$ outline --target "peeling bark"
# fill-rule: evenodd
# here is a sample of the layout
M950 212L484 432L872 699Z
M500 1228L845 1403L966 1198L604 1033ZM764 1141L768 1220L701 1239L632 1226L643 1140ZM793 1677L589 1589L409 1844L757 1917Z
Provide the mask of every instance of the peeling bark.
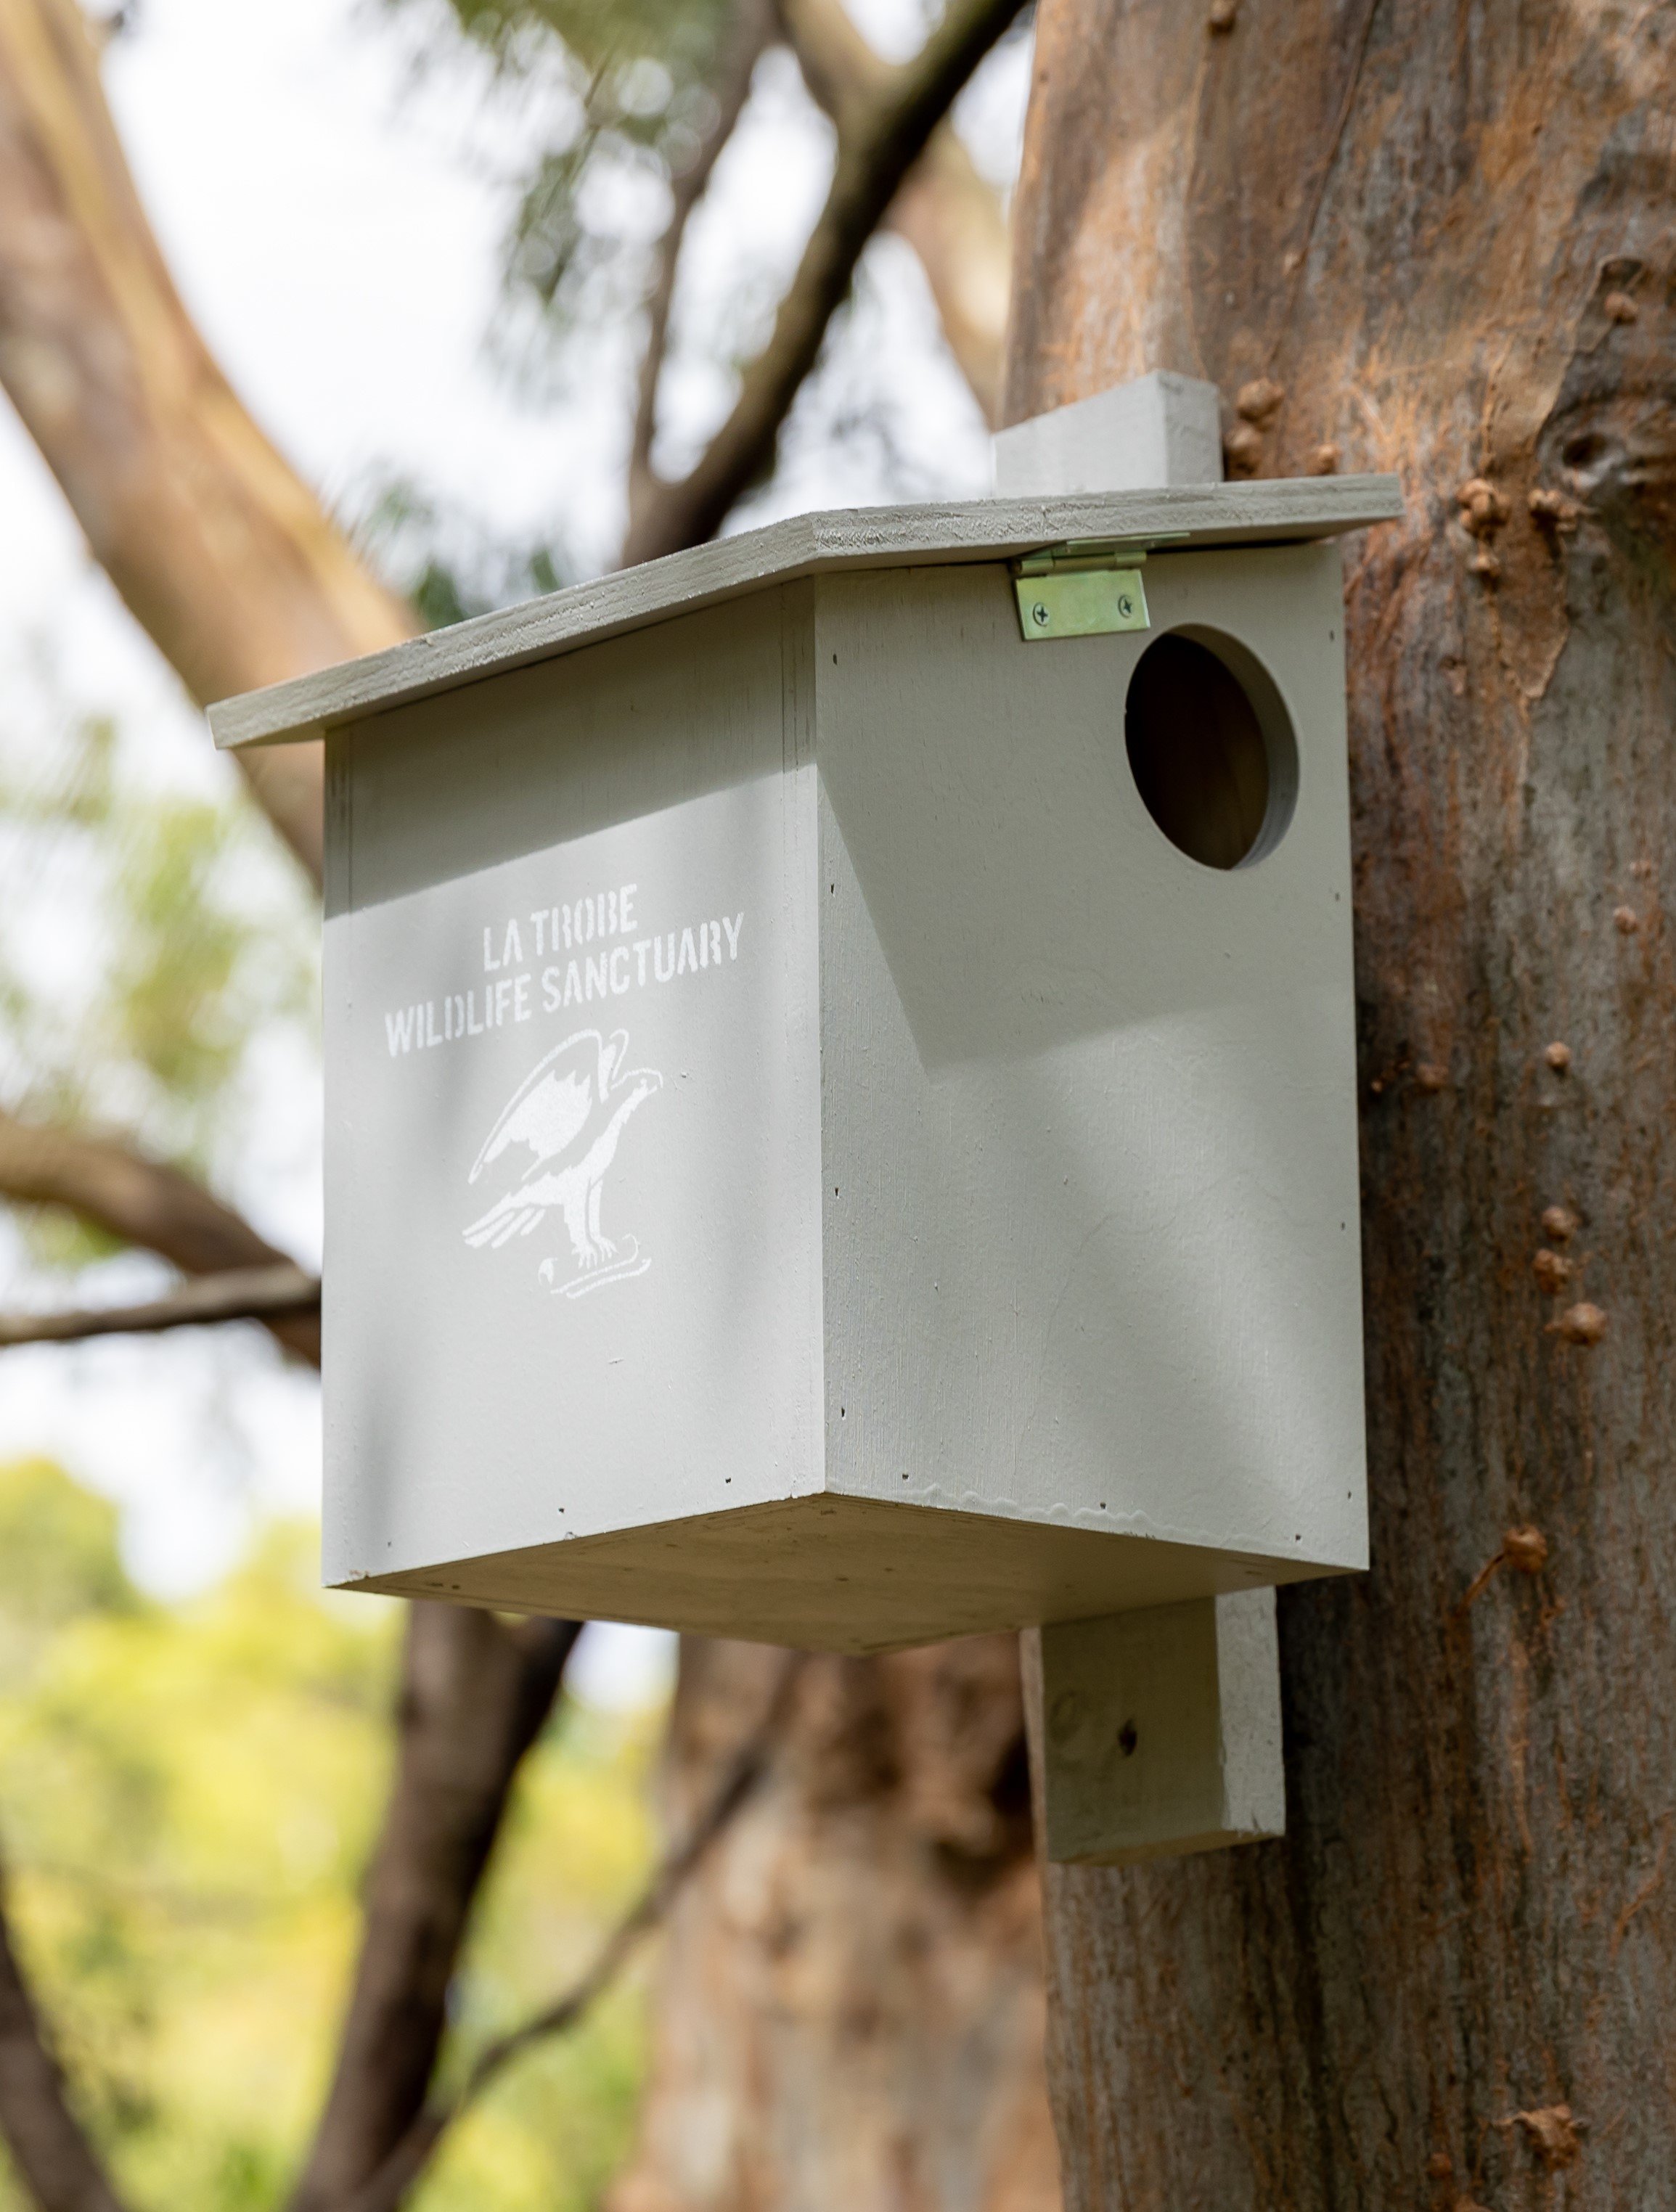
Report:
M1653 2207L1676 2172L1676 1912L1666 1873L1676 1758L1676 1527L1668 1486L1676 1441L1675 973L1663 893L1676 842L1676 52L1667 9L1263 1L1191 12L1157 0L1045 0L1020 200L1009 412L1015 419L1156 367L1217 382L1236 471L1396 469L1408 514L1350 549L1348 616L1373 1560L1369 1577L1281 1594L1289 1834L1283 1843L1130 1871L1050 1871L1051 2075L1071 2207L1263 2209Z
M807 1662L783 1747L768 1781L721 1838L675 1909L659 1981L653 2068L637 2156L611 2193L609 2212L1057 2212L1059 2185L1044 2076L1039 1892L1033 1861L1015 1640L993 1637L868 1662L822 1657ZM678 1833L754 1727L783 1661L762 1646L686 1642L669 1753L670 1827Z

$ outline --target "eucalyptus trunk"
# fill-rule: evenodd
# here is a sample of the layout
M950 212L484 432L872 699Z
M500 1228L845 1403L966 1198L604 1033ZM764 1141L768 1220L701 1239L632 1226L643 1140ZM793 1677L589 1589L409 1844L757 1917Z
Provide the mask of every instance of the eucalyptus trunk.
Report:
M1289 1833L1282 1842L1128 1871L1051 1869L1047 1881L1051 2086L1070 2206L1245 2212L1667 2205L1676 2169L1676 1650L1673 962L1662 895L1676 823L1676 624L1673 619L1676 28L1668 7L1302 0L1044 0L1018 217L1008 419L1024 417L1155 367L1209 378L1222 388L1232 473L1394 470L1407 515L1346 549L1373 1571L1280 1597Z
M611 2194L609 2212L1056 2212L1061 2198L1045 2075L1039 1887L1033 1861L1016 1639L990 1636L878 1660L822 1658L809 1662L768 1778L714 1847L675 1906L660 1978L652 2069L636 2157ZM672 1830L685 1830L767 1705L783 1661L765 1647L686 1640L667 1765Z

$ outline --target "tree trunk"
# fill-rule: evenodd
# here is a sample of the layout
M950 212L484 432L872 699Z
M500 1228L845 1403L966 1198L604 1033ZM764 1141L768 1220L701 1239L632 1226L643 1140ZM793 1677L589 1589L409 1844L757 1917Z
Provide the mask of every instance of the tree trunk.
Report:
M1673 1125L1673 964L1661 892L1676 825L1676 545L1673 24L1668 9L1260 0L1207 12L1162 0L1045 0L1021 198L1008 414L1019 418L1154 367L1210 377L1227 394L1230 462L1247 472L1396 469L1408 514L1348 549L1348 615L1373 1562L1368 1578L1283 1592L1281 1605L1289 1832L1285 1842L1131 1871L1055 1870L1048 1880L1051 2086L1072 2208L1649 2208L1668 2203L1676 2160L1676 1923L1669 1858L1676 1747Z
M769 1778L713 1850L674 1911L661 1972L654 2057L637 2155L611 2195L612 2212L1056 2212L1061 2200L1044 2073L1039 1893L1033 1859L1015 1639L988 1637L881 1660L814 1660L803 1676L788 1737ZM668 1759L672 1829L683 1830L768 1702L782 1656L760 1646L686 1641Z
M414 633L411 612L386 592L238 401L181 304L136 192L103 96L92 39L77 0L0 0L0 380L74 509L94 556L196 700L206 702L390 645ZM314 879L320 880L322 748L311 744L238 757L260 803Z

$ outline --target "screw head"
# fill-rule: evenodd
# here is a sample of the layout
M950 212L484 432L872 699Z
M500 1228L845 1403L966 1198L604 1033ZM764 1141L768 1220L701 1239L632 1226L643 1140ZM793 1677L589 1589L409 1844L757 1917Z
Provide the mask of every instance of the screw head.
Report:
M1046 628L1050 621L1049 610L1044 603L1037 602L1033 606L1031 612L1033 623L1039 628Z
M1127 620L1132 617L1134 611L1134 602L1132 597L1127 594L1120 594L1117 601L1118 611L1122 618Z

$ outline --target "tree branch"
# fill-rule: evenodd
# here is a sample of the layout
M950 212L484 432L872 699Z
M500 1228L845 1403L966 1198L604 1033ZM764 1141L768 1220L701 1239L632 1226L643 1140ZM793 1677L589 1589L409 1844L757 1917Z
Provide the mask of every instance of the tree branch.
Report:
M265 1321L319 1315L320 1282L287 1261L268 1267L227 1270L203 1278L160 1299L126 1307L76 1309L48 1313L0 1315L0 1349L39 1343L64 1343L111 1334L156 1333L180 1327L253 1319Z
M411 1608L405 1650L396 1782L366 1887L365 1934L331 2089L307 2166L292 2200L293 2212L338 2212L384 2166L422 2112L445 2024L446 2007L472 1903L484 1875L521 1759L545 1723L580 1626L570 1621L506 1620L489 1612L431 1602Z
M951 121L938 125L923 155L911 170L883 220L913 247L926 273L948 343L990 423L997 420L1010 280L1010 234L1000 194L981 176ZM782 32L797 59L811 96L835 119L857 102L882 94L892 70L858 30L842 0L777 0Z
M76 0L0 0L0 379L81 523L94 557L200 704L386 646L414 633L411 612L374 580L315 498L253 422L212 359L179 298L140 204L102 93L94 44ZM317 882L320 866L322 768L319 746L289 746L240 755L259 802Z
M730 138L748 98L756 63L771 40L775 23L769 0L737 0L713 93L717 103L716 119L691 166L672 182L673 211L658 247L658 274L648 302L648 337L639 373L637 410L629 470L631 506L656 489L649 462L656 423L656 390L665 356L680 248L690 217L705 191L720 154Z
M41 2212L125 2212L67 2103L61 2070L49 2047L13 1946L3 1893L0 1888L0 2121L15 2166Z
M886 223L913 248L923 269L949 349L991 428L999 422L1011 276L1011 234L1000 195L980 173L953 125L946 122L937 129L919 163L911 173L887 214Z
M691 474L677 484L652 481L631 515L625 562L644 561L702 541L714 533L738 498L769 463L782 422L817 355L830 319L846 295L862 249L955 96L1018 12L1019 0L953 0L942 22L913 61L893 70L879 96L847 104L838 115L837 161L829 196L778 313L768 345L747 370L734 409Z
M66 1206L125 1242L159 1254L190 1276L214 1276L229 1271L269 1270L294 1266L235 1212L180 1170L111 1138L96 1138L22 1121L0 1111L0 1194L16 1201ZM266 1317L272 1334L291 1351L317 1365L320 1356L319 1316L298 1311Z
M375 2173L350 2201L343 2212L393 2212L428 2164L442 2138L515 2058L535 2043L576 2027L598 1997L611 1985L640 1942L660 1924L683 1886L764 1778L808 1656L795 1651L787 1655L767 1711L687 1836L665 1856L643 1893L605 1940L590 1966L561 1997L488 2045L472 2063L458 2094L449 2100L428 2103Z

